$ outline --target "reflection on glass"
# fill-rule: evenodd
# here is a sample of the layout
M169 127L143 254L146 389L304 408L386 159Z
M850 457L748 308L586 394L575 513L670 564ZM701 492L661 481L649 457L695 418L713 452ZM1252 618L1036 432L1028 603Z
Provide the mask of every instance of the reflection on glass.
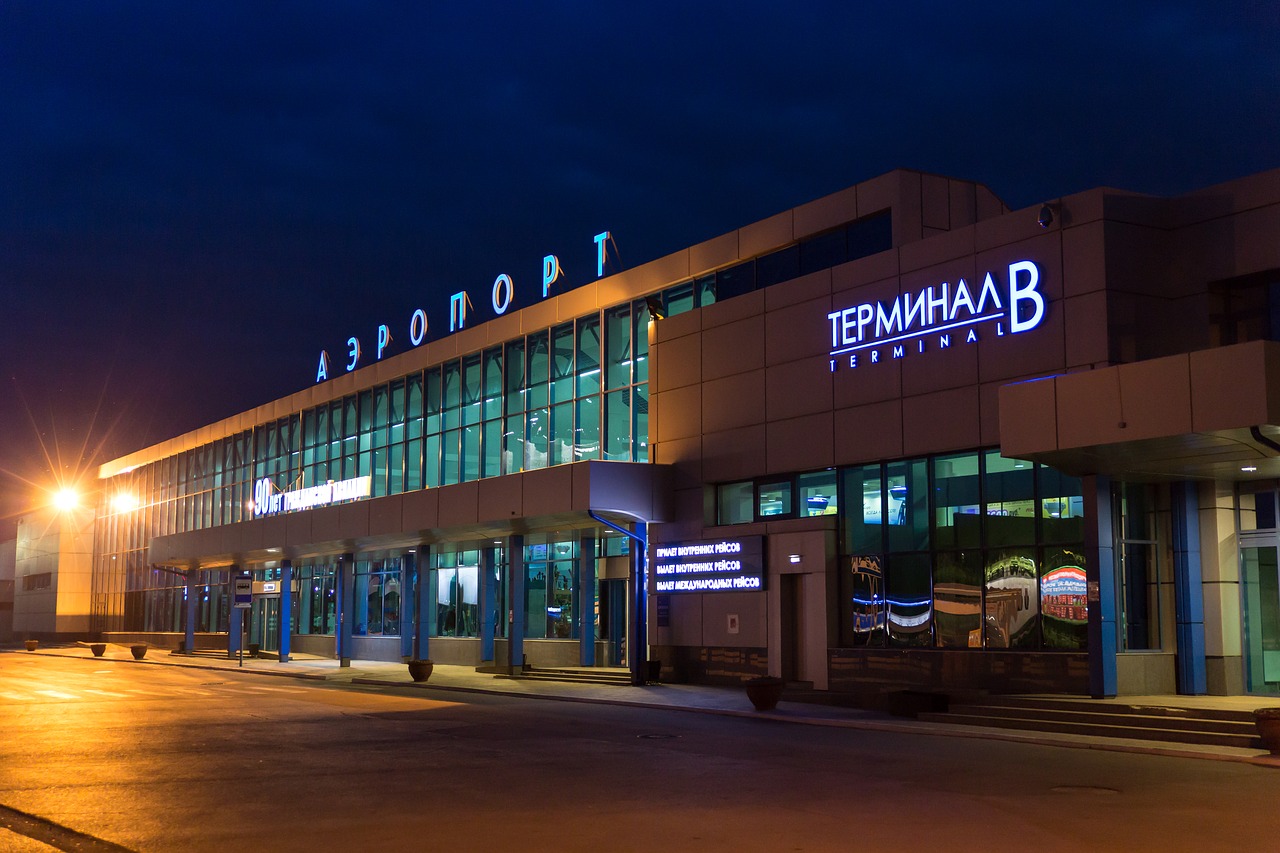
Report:
M935 628L939 647L980 648L982 644L982 565L979 551L939 553L934 586L935 606Z
M1041 593L1042 627L1045 647L1068 650L1082 650L1087 648L1088 599L1084 555L1078 551L1063 548L1046 550L1041 577Z
M1038 642L1037 634L1039 605L1035 559L1033 549L1004 549L990 552L985 569L985 584L986 588L983 627L986 648L1007 648L1033 646Z
M907 554L903 555L890 555L886 583L887 621L890 641L893 645L912 646L928 646L932 644L932 613L931 562L928 554Z
M883 571L881 558L877 556L855 556L850 559L851 572L848 578L847 600L850 606L850 616L847 623L848 636L845 641L854 646L882 646L885 642L885 618L883 590Z

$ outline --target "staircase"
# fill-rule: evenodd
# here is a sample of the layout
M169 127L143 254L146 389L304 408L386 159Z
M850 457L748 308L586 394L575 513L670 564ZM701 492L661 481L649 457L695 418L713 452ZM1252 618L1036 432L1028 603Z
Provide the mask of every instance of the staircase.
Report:
M946 712L922 712L917 719L932 722L1022 730L1252 749L1264 749L1257 733L1252 713L1248 711L1130 704L1083 699L1041 698L993 696L953 705Z
M499 675L495 677L504 678L567 683L627 686L631 684L630 670L619 668L590 667L578 668L546 668L526 667L522 671L509 675Z

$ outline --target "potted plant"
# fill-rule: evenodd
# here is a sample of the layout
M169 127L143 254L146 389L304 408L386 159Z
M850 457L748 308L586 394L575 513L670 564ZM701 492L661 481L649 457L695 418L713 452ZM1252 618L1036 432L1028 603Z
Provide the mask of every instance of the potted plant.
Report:
M433 671L434 665L433 661L429 659L410 659L407 663L410 676L414 682L424 682L428 680Z
M769 676L763 676L749 679L744 682L747 695L756 710L761 711L773 710L776 706L781 697L785 683L781 678Z
M39 641L36 639L29 639L25 641L25 645L26 651L30 652L35 651L38 647Z
M1256 709L1254 713L1255 723L1260 737L1264 746L1272 755L1280 755L1280 707L1266 707Z
M90 648L94 657L99 657L103 656L107 643L101 642L90 643Z
M130 645L130 650L134 659L137 660L141 660L145 657L148 647L145 643L139 643Z

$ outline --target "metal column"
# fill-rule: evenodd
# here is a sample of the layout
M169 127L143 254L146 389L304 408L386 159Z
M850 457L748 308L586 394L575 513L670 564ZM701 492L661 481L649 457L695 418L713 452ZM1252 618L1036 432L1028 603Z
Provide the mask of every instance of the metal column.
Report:
M286 559L281 562L281 587L279 603L280 612L278 618L279 629L278 654L280 662L289 662L291 651L292 617L292 595L293 575L291 561Z
M1173 536L1175 596L1177 686L1179 694L1200 695L1207 693L1207 683L1203 591L1200 552L1199 521L1199 497L1196 484L1184 481L1171 485L1171 524Z
M435 576L430 570L430 556L426 546L419 546L416 560L418 575L417 600L414 635L415 641L413 656L420 660L430 659L429 639L432 623L435 617L434 590Z
M412 593L414 587L415 567L415 553L406 553L400 557L400 606L401 610L400 631L401 638L400 653L403 660L415 657L413 648L415 632L415 597Z
M1085 542L1088 616L1088 676L1090 695L1095 698L1115 697L1117 689L1116 583L1110 477L1092 475L1082 478L1085 519Z
M577 584L578 591L575 614L580 645L580 662L582 666L595 667L596 538L593 534L581 536L579 544L579 558Z
M197 613L197 586L196 581L199 570L195 567L189 567L185 579L185 651L189 654L195 651L195 624Z
M631 630L627 657L632 685L642 686L646 683L648 674L647 651L647 581L646 577L647 557L647 523L636 520L630 549L631 559L631 569L628 580L631 605Z
M354 555L349 553L339 557L335 587L337 602L338 623L336 638L336 655L342 667L350 667L352 652L352 632L354 616Z
M508 621L507 654L506 664L511 671L522 668L524 663L523 642L525 630L525 582L524 539L523 535L511 535L508 540L508 602L509 606Z
M228 650L228 658L235 658L242 645L243 621L244 609L235 607L234 584L236 578L242 576L241 571L237 565L228 568L227 587L227 600L231 606L229 617Z
M480 550L479 574L481 662L493 662L495 655L495 636L498 616L496 612L496 573L497 553L495 547L488 547Z

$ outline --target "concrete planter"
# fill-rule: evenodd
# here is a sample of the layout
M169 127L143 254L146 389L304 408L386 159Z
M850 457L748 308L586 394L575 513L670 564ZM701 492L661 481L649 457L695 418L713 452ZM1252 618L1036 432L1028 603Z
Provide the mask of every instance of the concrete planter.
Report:
M434 664L432 660L426 659L412 659L407 662L410 676L414 682L424 682L428 680L434 669Z
M761 711L773 710L776 706L782 695L785 684L781 678L766 676L749 679L744 684L748 698L756 710Z
M1264 745L1272 755L1280 755L1280 707L1257 708L1254 712L1255 723L1260 737Z
M141 660L145 657L148 647L146 644L134 644L129 647L132 655L135 660Z
M102 657L105 651L106 645L105 643L91 643L90 646L92 653L95 657Z
M25 645L26 651L30 652L35 651L38 647L39 641L34 639L30 639L25 641Z

